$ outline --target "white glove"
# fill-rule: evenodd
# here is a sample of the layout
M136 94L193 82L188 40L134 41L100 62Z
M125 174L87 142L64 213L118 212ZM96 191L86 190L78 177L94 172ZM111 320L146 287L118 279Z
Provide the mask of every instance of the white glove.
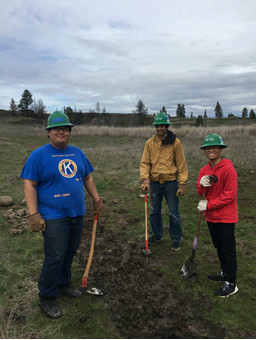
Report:
M204 187L210 187L212 185L211 176L207 175L204 176L203 175L200 181L200 185Z
M207 210L207 206L208 202L205 198L204 200L200 200L198 204L197 208L199 211L203 211Z

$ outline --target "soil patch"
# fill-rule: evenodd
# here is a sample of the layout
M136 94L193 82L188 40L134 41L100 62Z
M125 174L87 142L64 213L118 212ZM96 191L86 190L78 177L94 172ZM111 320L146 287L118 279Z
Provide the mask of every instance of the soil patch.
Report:
M122 239L122 235L116 235L109 231L101 230L100 224L100 234L98 229L93 260L89 275L89 288L93 286L99 288L104 292L104 296L100 297L104 303L104 307L116 329L118 338L224 338L225 331L220 327L216 325L206 324L199 312L199 306L195 306L192 301L183 301L181 297L176 293L176 289L163 275L151 258L147 261L145 256L142 252L137 243L125 243ZM91 238L91 230L85 228L82 242L79 250L76 256L80 263L85 266L87 262ZM203 295L202 307L210 310L210 305Z

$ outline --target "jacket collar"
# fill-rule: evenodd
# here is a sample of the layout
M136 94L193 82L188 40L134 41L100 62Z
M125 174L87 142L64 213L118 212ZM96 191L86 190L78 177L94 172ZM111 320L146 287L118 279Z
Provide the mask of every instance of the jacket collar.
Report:
M168 130L167 133L167 135L163 141L162 139L162 144L173 144L174 140L175 142L176 136L173 132L172 132Z

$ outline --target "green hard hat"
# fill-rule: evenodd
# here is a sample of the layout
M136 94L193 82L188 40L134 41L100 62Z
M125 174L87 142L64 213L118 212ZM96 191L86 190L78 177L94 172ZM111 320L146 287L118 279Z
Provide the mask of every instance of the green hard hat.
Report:
M204 140L203 145L202 144L201 149L203 149L207 147L214 146L220 146L221 148L225 148L228 146L224 144L222 137L215 133L210 133L212 134L207 135Z
M170 124L168 116L165 113L161 112L155 116L154 121L152 125L171 125L171 122Z
M48 126L44 129L47 130L56 127L66 126L71 127L75 126L74 125L70 123L69 117L65 114L59 111L54 111L48 118Z

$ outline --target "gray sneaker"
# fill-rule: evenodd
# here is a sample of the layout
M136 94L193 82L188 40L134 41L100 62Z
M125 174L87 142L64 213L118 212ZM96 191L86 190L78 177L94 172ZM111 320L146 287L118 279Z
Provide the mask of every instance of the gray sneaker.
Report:
M217 282L223 282L225 281L223 272L221 270L221 272L217 274L209 275L208 278L209 280Z
M48 298L41 296L40 295L40 299L39 304L42 310L46 315L46 316L50 318L57 319L61 317L62 315L62 313L56 304L54 300L56 299L52 298Z
M236 283L232 284L226 281L220 289L215 292L215 295L220 297L223 298L229 297L229 296L234 294L238 291L238 287L237 287Z
M175 250L176 251L180 249L181 243L182 242L172 241L171 248L171 250Z

